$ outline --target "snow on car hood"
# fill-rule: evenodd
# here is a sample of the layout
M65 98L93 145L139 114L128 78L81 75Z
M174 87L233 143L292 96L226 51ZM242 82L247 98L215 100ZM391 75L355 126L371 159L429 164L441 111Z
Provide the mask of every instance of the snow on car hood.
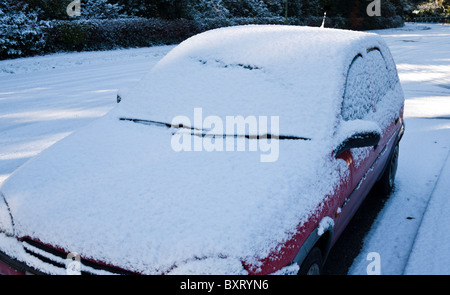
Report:
M147 274L163 273L190 260L208 257L212 259L228 257L251 263L267 256L277 245L290 237L301 222L306 220L323 200L324 196L332 191L340 176L333 173L334 169L328 161L328 148L311 141L289 140L280 141L280 153L278 161L271 163L261 163L257 152L174 152L170 145L173 129L120 121L116 111L112 111L109 115L55 144L15 172L3 185L2 190L14 219L15 235L19 237L27 236L98 261Z

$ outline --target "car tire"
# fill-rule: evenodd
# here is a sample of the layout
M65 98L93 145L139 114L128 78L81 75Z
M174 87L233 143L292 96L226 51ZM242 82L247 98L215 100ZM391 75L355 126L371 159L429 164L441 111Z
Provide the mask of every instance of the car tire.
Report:
M381 178L376 185L379 192L384 195L388 195L393 191L395 183L395 178L397 170L398 165L399 153L399 143L398 145L397 143L392 152L392 154L389 160L389 162L385 169L385 170Z
M321 251L318 247L314 247L310 252L303 262L301 266L298 274L301 275L321 275L322 273L323 260Z

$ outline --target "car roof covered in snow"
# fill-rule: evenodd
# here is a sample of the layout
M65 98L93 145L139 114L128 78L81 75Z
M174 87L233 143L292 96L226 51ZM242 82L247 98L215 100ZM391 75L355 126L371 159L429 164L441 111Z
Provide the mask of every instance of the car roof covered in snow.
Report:
M256 68L260 67L271 68L288 67L293 64L297 65L312 61L316 63L331 63L340 55L349 50L344 48L351 47L365 39L379 38L376 34L346 30L295 26L265 25L246 25L216 29L199 34L183 42L168 55L159 65L163 65L179 58L192 57L204 58L208 61L216 59L224 64L237 65L244 63L243 65Z
M170 123L175 116L192 116L194 108L202 108L204 116L213 115L225 118L225 116L280 116L280 135L292 135L310 138L327 137L336 124L340 111L348 67L357 54L364 55L369 48L376 47L383 51L387 49L383 40L376 34L334 29L291 26L267 25L249 25L217 29L200 34L188 39L175 48L154 67L142 81L125 96L121 114L125 117L153 120Z

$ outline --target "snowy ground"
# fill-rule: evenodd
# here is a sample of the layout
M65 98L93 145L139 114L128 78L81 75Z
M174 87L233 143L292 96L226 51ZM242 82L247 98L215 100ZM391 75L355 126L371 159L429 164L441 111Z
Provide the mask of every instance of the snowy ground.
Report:
M397 65L407 101L405 111L407 130L401 145L401 152L396 189L379 215L365 240L363 249L351 268L348 274L366 274L366 269L370 262L366 258L371 251L380 254L382 274L449 273L450 257L449 191L450 163L450 26L407 24L404 28L378 31L385 39L390 47ZM118 89L133 86L172 46L150 48L95 52L60 54L39 57L0 61L0 184L29 159L77 129L102 116L115 106L116 93Z
M404 28L378 31L387 41L396 62L406 99L405 114L406 132L401 144L399 167L395 192L391 196L375 221L370 232L365 239L363 249L349 270L349 274L366 274L366 269L370 262L367 258L370 252L376 252L380 254L381 274L450 274L450 224L449 220L450 204L449 200L450 194L450 33L450 26L423 24L407 24Z
M39 57L0 61L0 184L15 170L28 160L46 148L68 135L75 130L102 116L115 106L117 90L132 86L158 61L173 47L170 46L150 48L96 52L57 54Z

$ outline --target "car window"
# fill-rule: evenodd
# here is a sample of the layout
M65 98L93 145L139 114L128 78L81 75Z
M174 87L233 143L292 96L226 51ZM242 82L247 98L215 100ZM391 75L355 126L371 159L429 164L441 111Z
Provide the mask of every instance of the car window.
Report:
M392 89L393 83L394 81L391 77L390 72L387 67L386 63L381 53L378 49L370 49L365 59L367 64L367 68L371 81L371 85L373 98L375 104L379 103L390 89Z
M369 77L368 68L364 58L359 54L353 61L348 72L342 107L341 114L342 112L342 118L347 121L350 120L363 119L370 111L372 106L371 83Z

